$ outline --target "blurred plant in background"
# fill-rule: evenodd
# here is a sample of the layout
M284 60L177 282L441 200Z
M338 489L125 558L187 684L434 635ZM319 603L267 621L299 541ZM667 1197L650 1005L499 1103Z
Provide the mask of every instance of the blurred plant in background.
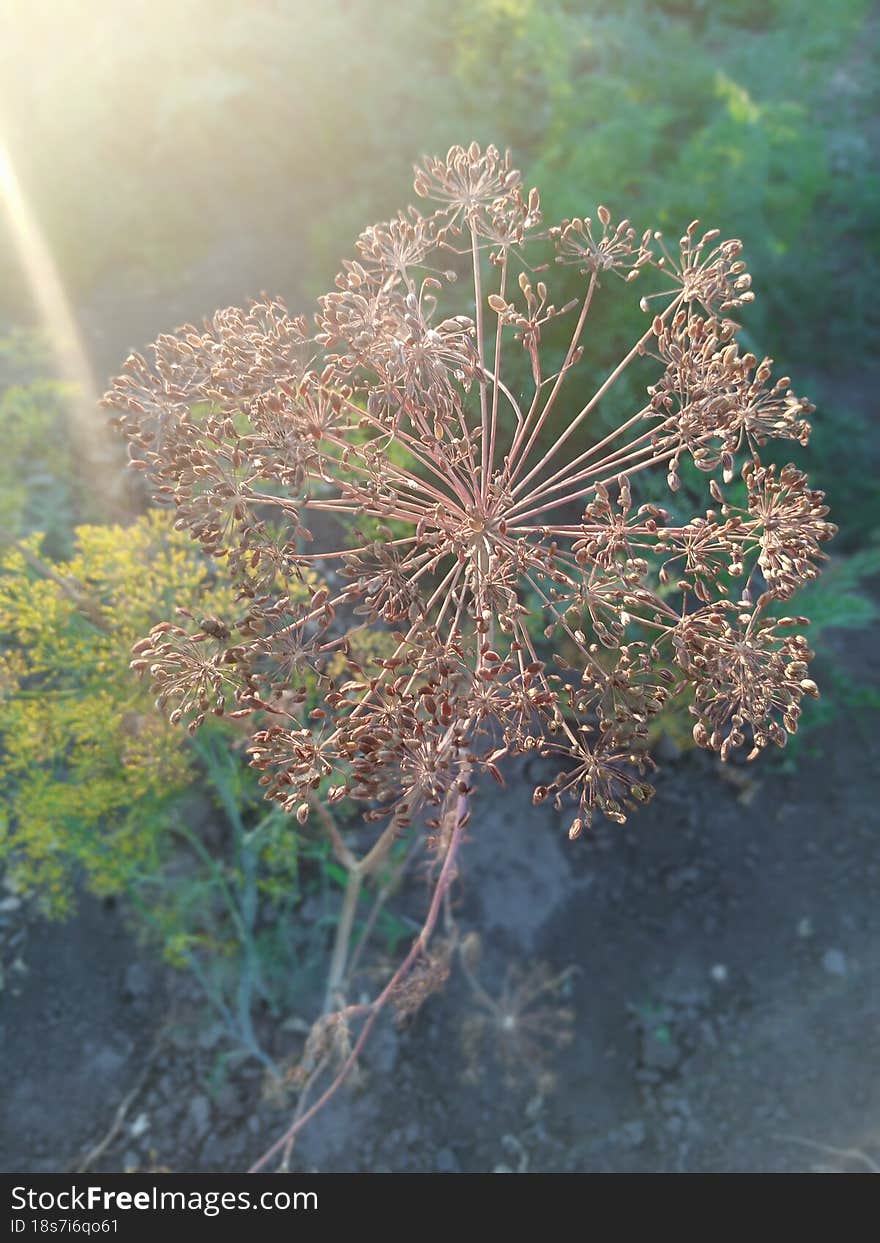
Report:
M711 4L695 0L629 0L613 5L547 0L450 0L439 17L428 0L400 6L278 0L242 7L216 0L174 4L136 0L13 1L0 55L2 134L72 290L128 268L143 277L169 273L231 231L281 230L303 247L299 263L316 291L331 278L336 255L364 218L389 213L405 192L409 167L421 150L444 148L464 131L516 148L541 185L550 216L577 215L588 201L625 202L637 225L668 227L685 217L724 218L765 274L768 293L752 329L776 355L809 349L814 318L821 313L828 350L867 348L878 319L872 292L880 259L875 222L880 204L877 146L864 123L877 111L871 0ZM41 47L39 91L29 65L35 39ZM5 271L8 304L17 285Z
M636 226L676 229L684 218L724 219L765 276L764 296L754 309L745 340L806 377L819 402L813 477L843 521L839 551L850 551L880 520L876 435L852 413L863 404L878 326L875 291L880 275L880 144L876 140L878 23L870 0L711 4L696 0L628 0L616 5L548 0L451 0L440 21L428 0L400 6L270 0L248 7L198 0L173 5L143 0L12 1L0 51L0 135L74 303L87 305L103 289L160 304L208 259L223 269L243 239L259 247L243 297L268 286L296 305L328 285L338 256L366 219L390 213L406 192L411 164L423 149L443 149L465 132L515 148L534 171L549 217L578 216L586 203L626 204ZM635 321L619 302L594 321L586 356L597 360L623 345ZM0 249L0 307L14 323L27 300L11 237ZM143 341L138 336L99 350L107 362ZM544 349L565 351L550 326ZM40 73L31 73L32 49L40 44Z
M71 915L82 887L100 896L121 898L136 930L161 949L170 963L193 972L236 1045L271 1065L254 1031L252 1013L258 1004L277 1014L288 1005L311 958L320 958L320 929L298 926L289 916L310 889L331 884L324 845L295 836L281 813L254 812L262 803L256 782L237 756L247 739L241 731L216 719L197 741L183 741L156 713L148 695L130 679L130 644L182 592L208 612L228 610L232 596L162 513L152 512L128 526L79 526L68 558L48 559L36 533L8 547L0 562L0 775L5 797L0 816L0 861L7 886L24 904L53 919ZM302 881L302 861L311 879Z
M158 721L144 697L125 682L123 656L133 636L179 588L206 596L207 575L178 536L170 536L165 520L152 514L131 528L80 527L72 557L53 564L40 558L38 535L5 553L0 574L0 628L4 637L2 719L3 750L0 771L12 798L4 814L3 848L15 887L38 892L49 913L62 913L69 904L77 870L82 868L90 887L103 894L119 891L130 875L156 865L158 843L164 828L162 813L193 777L190 756Z
M42 533L41 545L55 555L70 552L72 526L89 516L90 503L88 493L77 474L68 427L68 411L73 395L70 385L51 378L47 346L38 334L19 329L0 339L0 432L3 438L3 453L0 459L0 550L22 535L37 531Z

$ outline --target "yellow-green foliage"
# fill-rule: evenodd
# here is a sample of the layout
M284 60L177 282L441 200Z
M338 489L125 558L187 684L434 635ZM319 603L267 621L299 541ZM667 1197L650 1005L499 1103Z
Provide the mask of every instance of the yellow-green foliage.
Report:
M69 560L40 569L25 553L39 554L38 534L4 553L0 565L0 781L5 796L0 813L0 860L17 892L34 897L48 915L66 914L78 876L99 895L121 891L134 874L155 868L167 805L192 781L194 758L183 736L166 725L129 669L130 648L155 622L171 615L177 601L199 602L207 613L229 612L229 590L215 585L188 538L172 531L165 516L152 513L127 526L82 526L75 532L75 549Z

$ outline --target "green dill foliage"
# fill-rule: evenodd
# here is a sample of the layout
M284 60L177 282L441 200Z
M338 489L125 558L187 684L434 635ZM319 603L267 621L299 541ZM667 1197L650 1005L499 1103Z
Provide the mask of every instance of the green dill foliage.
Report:
M880 577L880 539L875 538L872 544L849 556L831 559L820 580L807 585L798 601L811 618L811 634L813 638L831 629L866 629L880 617L880 607L869 587L870 579Z
M549 216L581 214L586 200L607 202L613 211L625 202L638 228L647 220L669 230L684 216L726 220L764 274L764 291L749 329L766 345L790 358L809 349L816 314L822 314L827 344L867 347L877 316L871 295L880 262L875 220L880 192L880 164L869 138L868 120L877 106L864 0L841 3L705 4L699 0L609 5L519 0L479 0L457 7L456 71L477 128L528 153Z
M792 741L787 754L775 759L775 764L783 771L793 774L804 759L821 756L820 730L845 721L847 729L857 735L873 729L880 706L880 688L857 675L840 632L869 631L880 619L877 584L880 579L880 540L875 532L873 543L844 557L832 557L820 580L808 585L799 599L811 617L810 638L817 641L816 675L822 678L824 695Z
M44 547L56 553L70 551L70 530L76 519L82 519L88 501L77 478L68 428L69 408L75 393L70 385L48 378L49 362L44 342L37 334L18 329L0 338L0 436L4 448L0 461L0 548L27 532L40 531L44 536Z
M411 164L424 149L444 149L465 133L515 149L541 185L548 216L581 215L596 201L632 212L634 223L673 228L682 218L725 219L765 276L765 321L791 351L821 312L827 345L867 348L877 321L874 294L880 257L875 221L880 204L880 166L869 123L876 110L876 20L869 0L734 0L720 4L703 0L451 0L439 10L428 0L393 6L298 0L237 6L192 0L179 11L170 40L166 8L124 0L90 0L91 22L81 21L75 5L65 5L40 27L43 90L29 90L28 40L34 37L34 5L12 0L15 16L0 51L5 140L67 284L78 292L109 273L136 272L139 291L202 256L218 238L243 230L298 240L260 279L275 281L278 268L303 275L316 292L332 277L336 257L365 220L391 212L406 191ZM2 272L10 312L19 291L11 262ZM781 352L755 320L763 345Z

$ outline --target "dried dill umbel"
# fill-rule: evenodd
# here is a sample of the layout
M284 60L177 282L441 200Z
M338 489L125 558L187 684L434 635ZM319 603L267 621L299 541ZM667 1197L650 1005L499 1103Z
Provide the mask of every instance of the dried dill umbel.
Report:
M478 971L481 946L477 934L469 933L459 944L459 960L470 994L470 1004L466 1006L459 1031L465 1082L478 1083L492 1064L502 1070L507 1086L514 1087L521 1083L531 1083L541 1096L550 1094L555 1088L553 1057L573 1041L575 1012L564 1000L576 968L555 972L544 961L510 962L496 996L490 993L479 980Z
M344 798L360 805L376 837L355 868L361 881L413 821L453 825L437 835L436 897L452 880L473 783L483 772L499 780L501 759L533 752L558 761L559 774L535 792L535 802L569 809L569 836L578 837L599 814L619 822L653 795L646 744L651 719L671 700L687 696L696 743L727 758L740 749L752 757L796 730L804 696L815 695L803 617L779 609L818 573L833 532L822 497L795 466L766 466L759 456L770 441L807 443L812 405L739 341L738 315L755 296L740 242L691 222L675 245L600 206L592 216L545 225L537 189L528 189L506 153L472 144L425 161L415 172L421 206L366 230L312 318L290 315L281 301L265 299L158 338L148 358L134 354L104 400L156 494L237 586L238 614L200 623L186 613L157 627L138 647L135 663L173 719L193 730L212 712L251 718L251 759L269 796L302 820ZM590 313L611 298L632 299L645 315L644 330L599 376L581 357ZM635 360L654 371L640 401L601 435L594 428ZM384 653L357 660L353 637L366 629L387 635ZM552 293L556 264L577 270L566 275L564 299ZM549 327L568 338L564 350L543 348ZM317 679L320 703L306 715L306 687ZM697 479L706 496L683 512ZM424 929L408 965L427 947Z

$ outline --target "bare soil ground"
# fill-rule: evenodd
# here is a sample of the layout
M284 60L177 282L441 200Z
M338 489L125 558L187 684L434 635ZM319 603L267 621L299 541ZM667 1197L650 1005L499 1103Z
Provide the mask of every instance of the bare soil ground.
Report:
M573 1043L552 1058L556 1090L538 1091L528 1057L511 1081L493 1057L477 1067L476 1083L466 1083L462 1031L474 1000L456 975L403 1032L386 1022L367 1049L362 1077L306 1130L293 1156L297 1168L333 1171L774 1171L867 1169L880 1158L880 824L877 778L880 744L873 722L839 720L816 737L816 757L793 774L752 766L723 781L710 757L694 753L665 762L654 803L625 827L601 826L591 837L571 845L555 815L530 806L535 774L512 771L506 790L484 790L463 856L457 918L483 937L482 984L497 995L509 963L542 959L556 971L575 965L565 1002L576 1014ZM135 1090L117 1135L94 1165L95 1169L243 1170L282 1128L291 1106L264 1097L260 1071L227 1065L222 1031L180 1020L189 985L130 941L117 910L88 901L73 924L33 927L0 1000L6 1107L0 1143L0 1168L25 1172L70 1167L109 1129L120 1104ZM875 684L880 678L877 636L867 632L837 643L840 659ZM154 1040L171 1017L157 1054L143 1073ZM416 879L404 903L422 900ZM550 1029L537 1032L538 1044L552 1045Z

